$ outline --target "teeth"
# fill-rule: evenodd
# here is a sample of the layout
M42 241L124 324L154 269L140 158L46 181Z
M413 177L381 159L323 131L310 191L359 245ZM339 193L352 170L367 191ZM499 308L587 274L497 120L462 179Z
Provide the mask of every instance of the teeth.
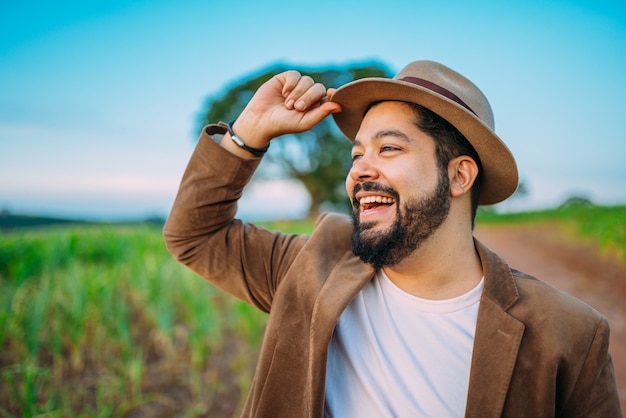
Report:
M394 203L394 199L390 197L380 196L368 196L360 199L359 203L362 205L364 204L375 203L389 204Z

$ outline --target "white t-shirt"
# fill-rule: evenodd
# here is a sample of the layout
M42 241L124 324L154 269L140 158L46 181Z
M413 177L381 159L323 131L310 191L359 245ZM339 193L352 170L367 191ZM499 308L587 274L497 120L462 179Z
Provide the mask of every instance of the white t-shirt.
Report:
M466 294L447 300L429 300L416 297L399 288L380 270L373 280L359 293L340 317L329 347L326 381L325 418L374 417L464 417L470 368L479 302L484 280Z

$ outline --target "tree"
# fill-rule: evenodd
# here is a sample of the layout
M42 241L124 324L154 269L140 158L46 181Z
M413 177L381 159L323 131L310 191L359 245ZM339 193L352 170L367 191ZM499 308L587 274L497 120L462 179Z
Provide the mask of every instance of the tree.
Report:
M286 135L273 143L259 168L259 174L266 178L291 178L299 180L310 194L311 201L308 217L316 217L324 205L340 211L349 211L349 205L344 188L345 177L350 167L350 144L336 126L332 118L327 118L310 131L296 135ZM353 80L368 77L390 77L390 71L384 64L374 62L355 63L340 67L320 67L310 68L281 64L276 64L256 74L249 75L220 94L210 97L204 106L198 132L205 124L220 121L228 122L236 118L241 112L256 90L266 81L276 74L291 69L296 69L328 87L337 87Z

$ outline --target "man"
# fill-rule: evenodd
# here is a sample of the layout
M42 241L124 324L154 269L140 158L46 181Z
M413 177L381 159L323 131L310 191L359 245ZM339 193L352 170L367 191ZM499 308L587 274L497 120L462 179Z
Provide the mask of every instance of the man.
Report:
M493 118L488 101L473 83L447 67L427 60L409 63L394 79L371 78L354 81L334 91L292 70L275 76L260 88L234 123L206 126L185 173L164 233L169 250L182 262L223 290L269 313L266 332L244 416L265 417L553 417L621 417L612 361L608 351L609 328L605 318L583 303L513 268L471 236L476 205L500 202L514 193L518 180L515 160L493 130ZM321 215L310 237L268 231L235 219L237 200L273 138L310 129L330 113L352 143L352 166L345 184L354 209L353 219L337 214Z

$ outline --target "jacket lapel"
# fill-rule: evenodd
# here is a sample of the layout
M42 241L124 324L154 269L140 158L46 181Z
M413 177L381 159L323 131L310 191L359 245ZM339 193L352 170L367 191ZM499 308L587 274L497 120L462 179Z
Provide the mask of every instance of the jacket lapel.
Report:
M304 416L323 416L323 402L318 402L314 400L324 400L324 388L325 380L324 375L326 371L327 352L330 341L339 317L355 296L372 278L375 272L373 268L367 265L348 251L331 272L316 297L313 309L310 332L310 350L307 380L308 396L312 401L308 403L313 410L305 412Z
M324 345L324 351L326 349L340 315L346 308L358 292L371 280L375 273L373 267L369 266L353 255L350 250L345 255L330 274L319 292L314 305L311 331L317 333L315 340L319 339Z
M485 281L485 286L481 300L477 322L470 376L469 389L466 411L466 417L477 417L484 418L501 416L510 381L516 362L518 352L524 331L524 325L506 312L515 303L519 297L517 288L508 266L503 260L476 240L476 246L482 262Z

